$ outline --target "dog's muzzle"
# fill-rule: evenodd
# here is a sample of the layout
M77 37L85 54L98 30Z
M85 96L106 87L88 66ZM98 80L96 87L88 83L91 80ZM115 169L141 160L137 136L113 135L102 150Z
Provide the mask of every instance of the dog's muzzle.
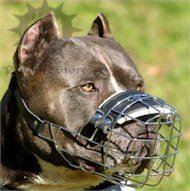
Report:
M179 140L181 136L181 119L174 108L165 103L163 100L145 93L136 91L126 91L111 96L103 102L89 121L80 131L77 136L86 140L86 145L93 147L98 145L103 148L103 162L98 164L104 167L104 173L94 172L104 177L105 179L115 183L120 183L134 187L140 187L144 185L157 185L162 180L163 176L167 176L171 174L178 149ZM110 151L111 152L119 155L123 153L123 160L126 167L122 167L125 165L114 165L106 166ZM115 147L110 138L115 136L117 138L116 142L119 142L118 138L128 143L121 152L121 148ZM132 124L137 124L139 127L137 132L131 131L127 128L123 131L118 131L119 128L123 128L128 126L131 124L131 128L135 128Z
M69 159L75 157L97 167L92 169L85 169L92 173L100 176L112 183L126 185L134 187L141 187L144 185L156 185L161 181L164 176L168 176L174 170L173 167L178 148L179 140L181 136L181 119L175 109L167 104L162 100L142 92L132 91L126 91L113 95L104 101L84 127L82 127L77 133L66 128L42 119L33 113L27 106L24 100L17 89L15 93L19 107L28 125L37 136L54 144L57 151L62 157L72 168L85 170L83 167ZM99 161L84 154L80 154L62 147L57 139L56 135L52 136L51 131L53 129L57 129L70 139L72 139L78 144L86 149L91 149L101 154L103 160ZM44 131L48 129L44 127L49 127L50 136L44 135ZM120 141L122 141L122 148L118 147ZM110 155L115 156L116 160L112 159ZM121 159L119 163L116 159L120 157ZM132 127L134 123L136 127Z

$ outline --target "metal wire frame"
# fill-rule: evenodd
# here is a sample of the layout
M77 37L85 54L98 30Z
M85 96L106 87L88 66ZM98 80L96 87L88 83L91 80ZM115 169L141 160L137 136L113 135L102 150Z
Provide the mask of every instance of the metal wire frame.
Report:
M116 184L125 185L133 187L141 187L145 185L154 186L160 183L164 176L170 175L173 170L176 155L178 151L178 146L181 135L181 118L177 113L175 109L165 103L161 102L158 98L147 95L143 96L134 99L134 96L130 96L120 101L112 108L110 108L108 112L104 114L103 120L112 112L117 113L117 117L115 121L113 126L115 126L118 120L122 117L126 117L135 123L139 124L141 126L147 127L151 125L157 125L154 138L144 138L132 137L127 134L123 134L116 132L114 128L109 129L108 139L107 142L101 142L93 141L99 128L96 128L90 138L85 136L81 134L83 127L77 133L71 130L53 123L48 122L49 126L50 136L49 138L43 135L43 131L39 136L42 138L53 142L56 149L64 159L70 166L75 168L84 170L81 166L73 163L69 160L68 155L71 156L83 159L101 167L105 170L101 171L90 171L90 172ZM111 151L117 154L121 154L121 151L116 150L116 148L112 147L110 143L110 137L115 134L120 136L133 143L133 147L135 147L135 144L139 142L148 143L154 143L154 150L159 143L160 145L160 149L162 153L158 154L152 154L152 156L145 156L143 157L135 155L135 150L131 153L122 153L126 159L141 160L146 160L150 161L149 168L142 173L128 172L125 170L119 170L114 166L107 166L106 161L108 157L108 151ZM89 150L91 149L88 146L90 142L94 144L98 147L92 149L94 152L101 153L104 148L104 162L98 162L84 155L70 151L61 147L59 143L56 138L56 133L54 136L52 132L56 127L58 135L60 131L68 133L72 136L79 145L84 147ZM156 114L151 117L144 120L140 118L134 118L126 112L130 107L139 102L143 104L143 105L156 111ZM116 109L117 106L124 103L125 101L131 99L135 100L126 107L119 113ZM153 105L148 104L147 100L154 100L162 109L167 108L168 113L162 111ZM81 139L85 141L86 145L80 142ZM165 147L164 151L162 151L162 147ZM132 165L127 167L132 169Z

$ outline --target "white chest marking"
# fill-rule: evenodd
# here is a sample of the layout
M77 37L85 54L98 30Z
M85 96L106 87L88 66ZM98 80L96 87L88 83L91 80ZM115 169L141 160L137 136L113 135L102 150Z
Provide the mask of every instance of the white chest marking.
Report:
M34 185L29 186L28 190L43 190L44 188L48 190L56 190L56 191L60 190L74 191L78 191L82 190L91 186L95 186L104 181L103 180L103 179L91 173L80 170L72 170L68 168L66 168L62 166L56 166L50 163L43 160L36 156L39 164L41 167L42 171L37 178Z

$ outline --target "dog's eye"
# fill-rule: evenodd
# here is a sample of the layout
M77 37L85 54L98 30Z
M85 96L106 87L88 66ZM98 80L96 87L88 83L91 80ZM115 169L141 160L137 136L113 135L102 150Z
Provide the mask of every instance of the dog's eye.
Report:
M81 88L83 91L88 92L95 92L96 90L96 88L94 84L92 83L87 83L89 84L82 85Z

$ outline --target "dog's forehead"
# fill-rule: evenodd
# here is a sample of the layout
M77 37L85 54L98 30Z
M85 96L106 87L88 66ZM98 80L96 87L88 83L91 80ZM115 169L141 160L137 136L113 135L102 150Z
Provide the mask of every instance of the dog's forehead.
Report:
M113 69L113 65L117 65L119 67L125 68L125 69L129 68L133 67L132 68L136 69L135 66L130 58L127 54L120 46L115 40L107 38L101 38L94 36L84 36L86 37L71 38L71 40L75 45L80 47L81 49L86 50L89 54L93 55L96 59L100 60L103 64L108 65Z
M99 56L94 55L92 51L86 46L84 46L84 42L81 41L81 43L76 40L77 39L71 38L62 38L64 39L59 39L54 42L50 47L48 54L46 56L46 61L51 61L47 64L49 64L53 65L58 64L59 69L61 69L61 67L71 67L75 68L82 67L88 67L88 65L100 65L100 61L98 57Z
M62 64L66 66L67 64L73 67L80 67L84 66L85 67L91 67L91 65L97 63L100 65L100 63L102 64L111 70L113 70L116 68L120 68L124 71L127 72L127 71L131 72L131 70L137 71L136 67L133 63L133 62L127 54L120 46L119 44L112 39L102 38L91 36L86 36L84 37L66 38L58 40L54 48L56 51L56 56L53 54L52 58L58 60L60 65L59 66ZM73 66L71 65L74 64Z
M82 42L80 43L72 38L62 38L64 39L59 39L54 42L47 53L45 59L45 64L41 66L41 67L44 72L44 67L46 72L61 74L63 76L77 74L77 78L81 72L81 76L85 76L87 79L91 74L91 76L98 71L102 70L105 74L107 69L106 67L101 60L100 60L98 55L96 56L87 46L83 46ZM76 76L72 76L72 80L74 77Z
M85 37L71 38L72 41L75 45L80 47L85 50L90 54L92 55L102 63L108 70L111 76L117 81L122 84L125 84L127 80L128 82L132 80L138 83L143 83L143 79L141 75L139 73L135 65L130 57L126 52L114 39L108 38L101 38L94 36L83 36Z
M87 78L92 79L96 78L96 71L103 71L103 73L110 75L113 80L113 84L120 84L121 86L125 86L126 82L134 84L135 79L142 79L140 75L137 70L136 66L127 54L121 47L117 42L112 39L106 38L101 38L93 36L87 36L83 37L75 37L59 39L51 46L50 51L47 58L47 64L53 72L52 73L56 72L58 77L68 79L72 76L73 81L87 79Z

